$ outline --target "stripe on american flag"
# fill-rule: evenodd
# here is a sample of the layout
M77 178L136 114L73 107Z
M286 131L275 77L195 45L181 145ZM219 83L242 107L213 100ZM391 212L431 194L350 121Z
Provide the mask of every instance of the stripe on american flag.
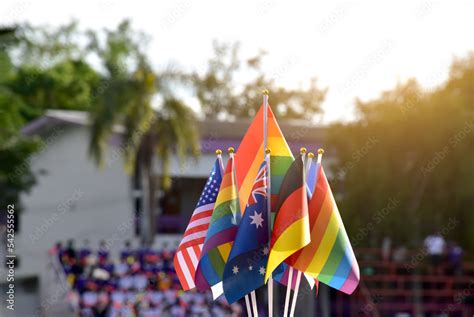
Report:
M195 287L194 279L197 267L201 256L201 252L209 226L217 195L222 179L219 162L217 160L204 188L197 205L192 215L174 259L174 264L176 272L184 290L188 290Z

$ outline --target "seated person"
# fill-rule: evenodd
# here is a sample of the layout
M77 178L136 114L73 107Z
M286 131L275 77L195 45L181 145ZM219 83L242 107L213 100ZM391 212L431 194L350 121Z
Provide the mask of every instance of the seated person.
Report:
M135 260L135 253L132 249L131 247L131 243L128 239L126 242L125 240L125 246L123 250L121 251L120 256L120 260L124 260L126 262L130 264L134 262Z
M109 250L104 239L100 243L99 247L98 254L99 261L106 261L108 258L109 254Z
M87 265L89 256L92 254L91 250L89 246L89 240L85 238L83 246L79 251L79 261L81 264L81 265L85 266Z

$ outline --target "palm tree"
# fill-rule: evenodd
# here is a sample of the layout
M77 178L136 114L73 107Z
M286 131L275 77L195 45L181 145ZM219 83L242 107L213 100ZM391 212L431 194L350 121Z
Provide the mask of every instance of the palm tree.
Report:
M141 229L143 242L149 244L153 242L156 220L157 193L170 187L171 183L170 172L170 161L175 154L182 164L188 155L198 156L199 147L194 114L173 92L170 82L177 77L165 73L158 77L152 70L145 56L140 50L140 46L131 34L128 22L123 22L116 31L107 33L105 45L101 46L93 34L91 48L95 49L103 60L106 74L97 92L90 115L91 121L90 153L99 165L108 162L104 155L107 143L113 132L120 128L122 139L119 151L125 162L125 168L132 176L133 191L141 193L141 202L137 208L146 212L146 226ZM154 166L156 161L160 164L161 176L156 176ZM154 108L152 105L152 100L161 100ZM130 64L136 65L130 70Z

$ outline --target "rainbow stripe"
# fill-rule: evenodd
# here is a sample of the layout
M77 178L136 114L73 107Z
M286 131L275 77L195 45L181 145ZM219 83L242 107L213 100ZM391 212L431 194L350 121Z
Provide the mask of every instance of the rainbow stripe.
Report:
M203 291L221 282L225 265L229 256L241 217L236 184L234 174L234 157L231 155L226 168L219 191L206 236L203 247L200 260L196 271L195 282L198 289Z
M311 243L298 252L294 254L290 260L292 266L328 285L345 293L350 294L354 291L360 281L359 268L340 215L322 166L318 170L317 182L315 191L309 203L309 214L311 233Z
M249 197L262 160L264 156L264 142L263 138L264 132L263 118L264 114L264 107L261 106L240 144L236 156L236 160L235 164L237 181L239 188L239 196L241 209L246 207ZM267 138L268 146L271 150L270 161L271 189L271 196L272 210L274 213L274 209L283 179L287 171L294 159L290 149L285 139L269 105L268 107L267 130Z

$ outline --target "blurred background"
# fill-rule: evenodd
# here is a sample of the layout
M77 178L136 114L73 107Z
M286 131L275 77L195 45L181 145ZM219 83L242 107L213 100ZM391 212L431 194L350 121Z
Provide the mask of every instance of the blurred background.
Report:
M230 305L196 292L183 293L173 269L172 258L215 160L215 149L238 145L262 101L261 89L270 90L270 104L295 155L302 145L315 152L321 146L327 151L323 159L338 206L361 269L361 284L352 296L340 294L321 284L318 296L306 286L300 292L297 316L472 316L474 312L474 49L472 38L474 4L465 2L443 3L428 1L389 4L340 2L290 4L275 0L225 4L212 1L197 3L186 0L151 3L110 1L58 2L3 1L0 7L0 222L2 260L7 255L7 205L15 205L15 313L5 308L8 266L0 266L3 316L245 316L242 304ZM257 295L264 316L266 291ZM283 297L285 288L276 287L276 296ZM281 313L283 303L275 301L275 310Z

